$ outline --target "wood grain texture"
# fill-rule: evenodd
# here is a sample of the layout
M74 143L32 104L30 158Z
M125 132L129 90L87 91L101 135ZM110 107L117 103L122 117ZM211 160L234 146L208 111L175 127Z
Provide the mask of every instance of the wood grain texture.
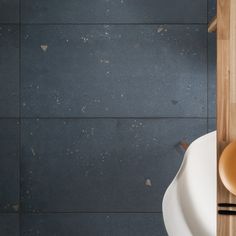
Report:
M217 144L218 160L223 150L227 144L236 139L236 0L218 0L217 3ZM231 216L217 215L217 236L236 236L236 216ZM223 185L218 174L217 177L217 199L218 203L223 202L227 202L236 203L236 197L230 193Z

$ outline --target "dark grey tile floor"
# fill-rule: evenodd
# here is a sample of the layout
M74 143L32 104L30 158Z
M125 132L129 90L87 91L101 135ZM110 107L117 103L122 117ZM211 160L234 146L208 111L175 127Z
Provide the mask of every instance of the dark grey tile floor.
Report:
M211 0L207 1L141 0L102 0L92 1L78 0L60 1L32 0L10 1L0 0L0 236L49 236L53 235L106 236L166 236L162 215L161 203L165 190L177 172L182 161L183 153L178 146L180 141L190 142L199 136L215 129L215 34L207 35L207 22L215 14L215 2Z

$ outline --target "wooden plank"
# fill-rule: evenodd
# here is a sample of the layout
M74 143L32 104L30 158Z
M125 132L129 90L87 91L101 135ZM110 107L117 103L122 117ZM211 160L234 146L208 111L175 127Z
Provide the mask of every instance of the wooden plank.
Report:
M208 25L208 30L209 34L211 32L213 32L217 30L217 17L215 16L210 22Z
M230 137L229 136L230 141L235 140L236 140L236 2L235 0L231 0L230 9L230 121L229 128L231 129L229 133ZM236 217L231 216L230 221L230 235L235 236L236 234ZM230 202L236 202L236 196L230 194Z
M223 150L227 144L236 139L236 0L218 0L217 3L217 144L218 160ZM236 236L236 216L229 216L217 215L217 236ZM236 203L236 197L228 192L221 182L218 173L217 178L217 202L227 202Z

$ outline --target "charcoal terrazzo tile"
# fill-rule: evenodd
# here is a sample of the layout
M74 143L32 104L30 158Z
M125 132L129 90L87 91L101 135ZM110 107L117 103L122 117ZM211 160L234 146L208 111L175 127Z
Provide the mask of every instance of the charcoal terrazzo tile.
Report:
M3 236L19 236L19 218L18 214L1 214L0 212L0 235Z
M208 0L208 21L212 20L213 17L216 16L216 7L217 9L216 2L218 0Z
M0 119L0 148L1 152L0 157L0 212L14 212L18 211L19 205L19 177L18 179L19 171L18 173L19 165L19 126L18 121L14 119L10 120Z
M216 129L216 119L214 118L212 118L208 120L208 132L215 131Z
M144 0L105 0L90 1L84 0L74 0L60 1L59 5L57 1L37 0L33 1L29 0L22 0L22 21L28 23L164 23L207 23L207 1L203 0L197 0L193 1L185 0L181 0L177 1L173 0L149 0L148 3Z
M212 117L216 117L216 35L215 33L211 33L208 37L208 116L212 118Z
M0 23L18 23L19 21L19 0L0 0Z
M205 119L160 119L156 120L108 119L83 119L79 120L71 119L41 119L31 120L25 119L22 125L22 147L21 170L22 194L21 198L23 210L30 212L50 211L61 212L65 211L114 212L148 212L161 211L161 203L164 192L176 174L182 161L182 153L178 153L178 145L181 140L189 142L207 132L207 123Z
M0 52L1 50L0 57L0 117L19 117L19 31L18 26L10 25L0 25Z
M178 116L191 117L206 117L207 109L207 80L206 55L207 45L206 41L207 33L207 26L199 25L115 25L95 26L87 25L47 26L43 25L37 26L23 26L22 44L22 115L29 117L86 117L90 116L113 117L146 117L167 116L174 117Z
M138 236L146 236L144 235L153 236L167 236L163 223L162 214L158 213L135 214L130 213L124 214L116 214L118 213L107 214L67 213L61 214L24 214L22 217L22 236L52 236L50 235L65 236L69 235L72 236L119 236L129 236L133 235Z

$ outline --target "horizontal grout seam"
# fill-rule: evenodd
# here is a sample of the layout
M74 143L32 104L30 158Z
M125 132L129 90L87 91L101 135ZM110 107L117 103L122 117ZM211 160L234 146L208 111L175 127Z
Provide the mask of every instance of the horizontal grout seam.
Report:
M48 26L53 25L57 26L64 25L71 25L73 26L86 25L90 26L95 25L102 25L100 26L107 25L143 25L203 25L207 26L209 24L207 23L171 23L158 22L152 23L108 23L110 22L104 23L52 23L54 22L50 23L9 23L6 22L2 23L0 21L0 25L15 25L28 26L32 25L35 26L39 25L38 26L44 25Z
M8 119L11 120L23 119L28 120L33 120L42 119L40 120L46 119L51 120L49 119L61 120L65 119L70 120L80 120L91 119L89 120L98 119L145 119L143 120L158 119L156 120L161 119L214 119L216 118L206 117L0 117L0 120Z

